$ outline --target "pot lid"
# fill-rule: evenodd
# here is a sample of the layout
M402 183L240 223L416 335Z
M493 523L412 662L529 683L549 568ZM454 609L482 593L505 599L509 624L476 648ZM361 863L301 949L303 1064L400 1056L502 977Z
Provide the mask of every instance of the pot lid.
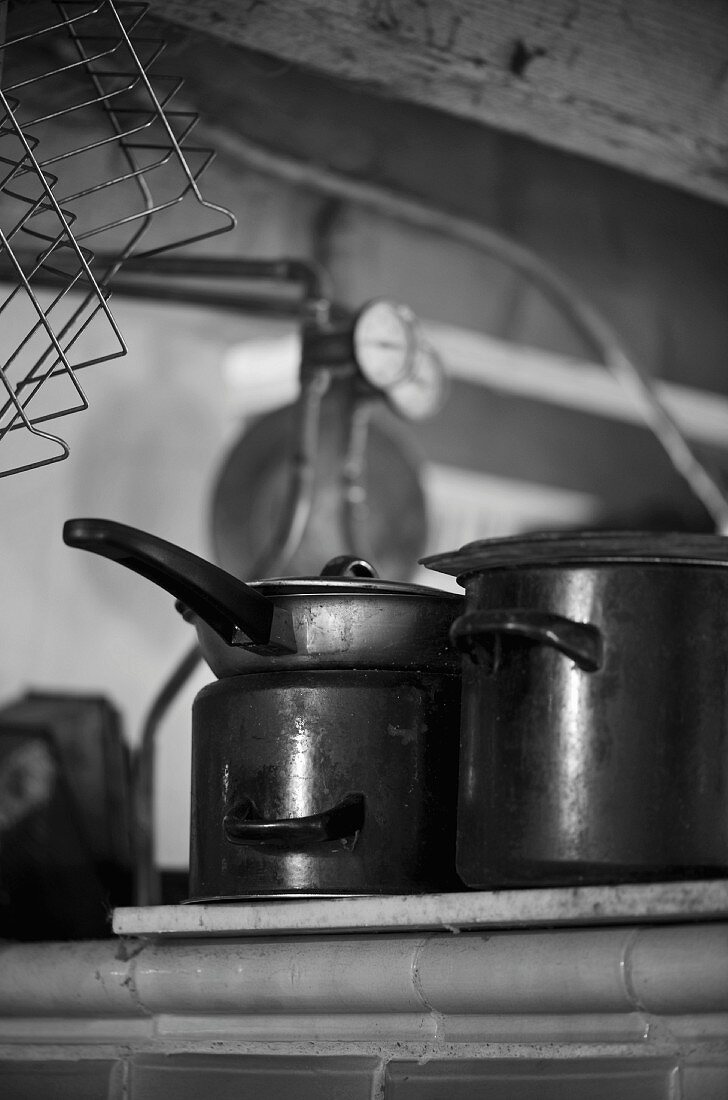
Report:
M471 542L452 552L429 556L420 560L423 566L461 579L474 572L499 568L580 564L644 563L728 565L728 537L692 533L609 531L564 531L558 532L538 532L527 535Z
M274 598L278 595L315 595L320 597L324 594L365 595L379 596L393 595L461 600L460 595L430 586L412 584L406 582L354 577L324 576L289 578L273 578L250 582L248 586L267 596Z
M392 595L423 598L453 598L453 594L433 587L411 584L406 582L381 580L373 566L365 559L346 554L329 559L319 575L313 576L275 578L260 580L249 585L263 595L274 599L282 595L311 595L320 598L326 594L343 594L348 597L363 595L377 596Z

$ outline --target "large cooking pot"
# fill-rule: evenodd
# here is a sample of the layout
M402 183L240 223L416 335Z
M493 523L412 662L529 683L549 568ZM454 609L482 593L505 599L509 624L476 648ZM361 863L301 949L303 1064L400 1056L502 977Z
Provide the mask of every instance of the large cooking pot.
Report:
M114 559L169 591L190 610L205 658L220 679L202 690L193 704L190 894L194 901L248 897L429 892L455 889L460 885L454 869L460 698L460 655L449 643L449 627L464 606L461 596L426 587L378 580L368 564L357 559L334 559L319 577L265 581L247 585L195 555L137 530L107 520L70 520L64 527L65 542Z
M272 579L246 584L209 562L177 546L135 528L103 519L73 519L64 523L64 542L109 558L138 573L175 596L195 626L204 657L218 678L259 671L310 670L317 668L446 670L459 673L459 656L449 643L449 626L462 607L462 596L423 586L378 579L372 567L361 559L342 557L331 560L318 577Z
M426 566L458 577L466 592L466 611L452 626L452 640L464 652L457 856L457 868L466 885L478 887L615 882L725 875L728 871L728 540L718 536L590 532L537 535L472 543L455 552L425 559Z

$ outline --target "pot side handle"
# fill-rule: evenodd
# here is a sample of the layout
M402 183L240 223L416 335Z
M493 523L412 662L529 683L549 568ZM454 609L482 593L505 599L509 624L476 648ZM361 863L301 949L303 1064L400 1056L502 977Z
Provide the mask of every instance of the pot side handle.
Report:
M246 797L236 803L223 819L223 829L227 841L236 845L261 845L279 847L296 847L352 837L363 828L365 813L365 800L363 794L351 793L331 808L314 815L298 818L267 820L261 817L253 801Z
M87 550L110 559L141 575L174 596L209 626L230 646L263 649L271 655L296 652L296 642L290 614L271 600L213 564L184 549L148 533L117 522L94 518L70 519L64 524L63 538L66 545Z
M498 609L469 612L457 618L450 628L450 643L463 652L472 653L488 636L502 634L519 636L554 648L572 660L584 671L593 672L600 668L603 660L603 642L601 633L597 627L588 623L579 623L557 614L527 609Z

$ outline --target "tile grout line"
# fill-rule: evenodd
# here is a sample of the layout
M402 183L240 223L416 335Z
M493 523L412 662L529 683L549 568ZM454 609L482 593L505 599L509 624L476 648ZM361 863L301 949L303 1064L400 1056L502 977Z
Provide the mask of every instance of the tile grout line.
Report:
M425 994L419 970L421 955L437 933L433 933L420 940L415 949L413 954L411 971L412 983L414 989L423 1006L435 1022L435 1033L432 1040L436 1045L440 1044L442 1033L443 1014L437 1011L427 998Z
M155 1014L145 1006L139 992L136 977L137 962L147 947L146 941L139 941L127 955L127 943L122 939L121 944L126 955L127 969L127 975L123 980L121 984L126 987L133 1002L143 1015L153 1019Z
M646 1015L646 1009L641 1002L634 985L632 970L632 957L636 942L641 932L640 928L634 928L629 936L621 954L620 963L620 968L625 991L632 1005L632 1009Z

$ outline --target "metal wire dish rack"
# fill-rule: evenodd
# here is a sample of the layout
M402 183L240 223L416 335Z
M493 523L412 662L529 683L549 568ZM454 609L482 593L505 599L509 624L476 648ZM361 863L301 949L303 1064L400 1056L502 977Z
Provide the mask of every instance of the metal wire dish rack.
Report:
M61 460L70 453L66 441L43 425L89 406L76 374L83 367L126 355L125 343L108 307L109 285L126 260L154 256L228 231L236 222L229 210L203 198L198 182L215 155L190 141L198 115L173 103L183 81L153 71L167 43L156 34L139 33L146 4L105 0L0 0L0 150L0 280L4 285L0 291L0 477Z

